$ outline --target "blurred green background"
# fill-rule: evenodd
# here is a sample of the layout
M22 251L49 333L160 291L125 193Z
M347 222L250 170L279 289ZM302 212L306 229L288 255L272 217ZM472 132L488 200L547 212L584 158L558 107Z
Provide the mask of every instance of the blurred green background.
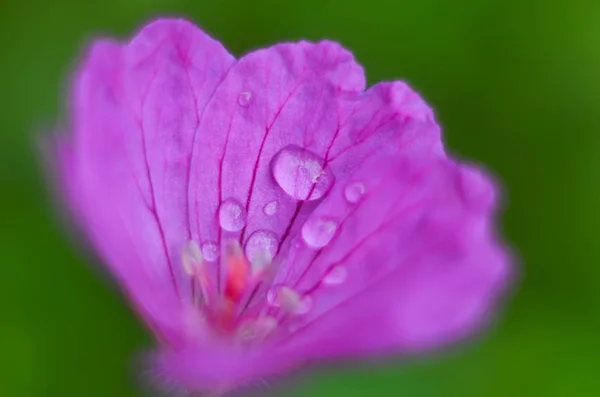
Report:
M523 261L523 279L498 325L481 340L457 353L431 360L372 369L346 369L307 375L287 396L600 396L600 245L595 244L600 224L600 155L600 0L400 0L396 1L138 0L68 1L3 0L0 6L0 103L1 121L0 146L1 221L0 238L0 396L135 396L140 394L130 372L131 357L152 341L117 293L93 272L66 237L52 207L35 152L35 136L51 127L64 108L63 95L68 75L87 40L98 33L127 37L151 17L165 14L187 16L218 38L236 55L282 40L332 38L350 48L365 67L370 83L392 79L408 80L432 105L444 127L446 143L455 154L487 165L503 182L507 190L503 229Z

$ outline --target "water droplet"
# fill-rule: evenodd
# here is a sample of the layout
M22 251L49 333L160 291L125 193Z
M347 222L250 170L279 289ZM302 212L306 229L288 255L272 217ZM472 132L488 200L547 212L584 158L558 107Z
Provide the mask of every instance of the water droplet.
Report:
M327 272L323 278L323 283L326 285L338 285L343 283L346 279L348 274L346 268L341 266L335 266L327 271Z
M363 183L355 182L350 184L346 187L344 192L346 200L351 203L356 203L360 201L362 197L365 192L365 187Z
M268 259L268 263L274 257L277 251L279 242L275 233L267 230L257 230L250 235L245 246L245 250L246 258L253 263L256 261L263 262L261 257L267 257L264 259Z
M315 154L307 150L295 145L288 145L276 154L271 163L272 172L275 180L280 187L289 195L298 200L316 200L324 196L330 189L334 181L334 176L329 168L325 166L324 160Z
M296 312L296 314L304 314L308 313L311 309L313 305L313 300L309 295L305 296L301 299L300 306Z
M218 258L219 254L219 249L217 244L213 242L204 242L201 249L204 259L208 261L214 261Z
M248 91L243 91L245 92L241 92L238 96L238 104L243 107L248 107L252 99L252 93Z
M303 226L301 231L302 237L307 245L314 248L321 248L327 245L333 237L337 229L337 223L332 220L324 218L314 218L308 220Z
M240 203L236 199L229 198L221 203L219 210L219 219L220 225L224 230L232 232L236 232L240 230L245 226L246 222L246 211Z
M278 206L278 202L274 200L269 202L263 207L263 209L264 213L269 216L270 216L274 215L277 211Z

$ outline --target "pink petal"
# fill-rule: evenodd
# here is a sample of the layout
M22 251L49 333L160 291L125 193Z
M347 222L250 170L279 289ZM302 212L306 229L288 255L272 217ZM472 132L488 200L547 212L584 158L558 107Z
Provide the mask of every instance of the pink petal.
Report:
M274 184L270 169L271 160L283 146L294 144L320 153L335 132L338 119L337 114L341 96L355 96L364 86L362 71L349 53L334 43L324 42L317 45L306 43L278 45L270 49L257 51L244 57L236 63L216 92L201 123L202 134L198 138L194 150L191 184L193 188L190 196L195 205L191 210L191 218L197 221L194 238L199 241L220 241L223 233L214 217L223 201L233 201L249 210L244 227L226 234L231 237L241 235L245 238L258 229L267 229L282 237L298 203ZM276 202L276 213L268 216L262 209L270 202Z
M161 351L150 358L152 373L156 378L154 382L165 386L174 385L185 390L201 391L224 392L250 385L268 374L279 374L293 369L297 364L297 356L286 356L284 352L279 353L271 350L241 350L235 347L231 346L213 344L186 350L176 351Z
M283 345L289 353L321 359L360 354L411 353L429 350L465 337L481 327L509 281L510 269L507 255L493 233L492 215L495 194L490 179L480 172L473 178L473 169L457 165L448 160L421 161L398 156L388 161L376 161L364 166L349 181L339 183L308 219L307 226L315 219L331 219L337 226L331 241L321 249L312 247L300 238L288 255L289 271L278 281L309 295L313 304L311 311L302 317L284 319L294 330ZM364 184L364 195L358 203L348 202L344 185L358 181ZM340 285L328 285L326 277L334 269L344 269L345 278L338 280Z
M78 210L84 218L86 228L107 264L117 274L128 291L148 316L167 316L170 322L178 322L178 295L183 296L189 284L182 282L179 255L181 245L190 238L187 189L191 163L191 151L206 104L235 60L222 46L190 23L182 20L159 20L147 26L127 45L104 41L96 41L84 62L75 85L73 135L62 147L62 161L65 183ZM151 308L165 300L172 303L167 313Z
M228 387L284 371L307 362L359 354L408 353L430 349L469 334L487 319L488 310L506 283L509 273L507 256L492 234L495 191L489 178L475 168L459 166L447 159L431 109L404 82L381 83L365 91L364 73L348 51L333 42L282 44L249 54L237 62L220 45L186 21L161 20L148 25L127 45L97 41L82 67L75 88L73 136L57 146L67 196L93 242L149 324L171 347L158 353L152 364L161 375L194 389ZM295 316L276 313L280 322L276 337L253 351L190 334L198 330L188 323L190 284L180 264L180 248L189 240L221 246L225 238L236 238L252 252L252 240L259 232L268 237L268 247L283 260L275 281L293 288L313 300L307 313ZM222 285L224 273L216 260L209 269Z
M507 255L492 233L491 215L493 210L494 190L489 179L479 172L477 179L464 178L465 172L471 169L446 160L416 160L408 155L372 159L348 179L338 181L327 197L310 216L307 222L320 217L339 222L334 237L321 249L311 248L299 235L293 243L278 281L310 295L313 303L307 314L296 316L280 314L280 337L257 350L216 344L161 354L154 363L162 378L193 388L232 386L244 384L260 377L277 375L310 362L353 356L376 356L386 354L412 354L433 349L468 336L485 324L493 307L506 287L510 276ZM357 182L364 183L364 194L358 202L348 201L344 187ZM338 278L339 284L323 284L326 274L334 267L344 267L347 276ZM484 209L480 202L489 203Z
M277 163L290 147L303 159L316 156L332 178L333 192L341 186L336 181L347 180L367 162L373 162L379 159L444 157L439 130L429 107L405 83L382 83L363 93L364 84L362 70L353 60L350 54L336 44L328 42L313 44L303 42L298 44L283 44L247 55L234 65L208 105L194 149L191 183L191 201L197 205L191 208L190 219L197 221L197 235L192 230L193 240L221 242L223 238L240 237L244 243L255 232L265 231L276 236L283 252L287 252L290 239L300 232L300 227L311 213L322 206L302 185L294 189L294 183L302 184L302 178L292 177L289 185L282 186L277 173L287 171ZM167 377L194 388L218 384L230 385L249 380L261 374L277 373L310 357L313 351L297 351L290 355L268 350L254 354L205 344L166 354L159 361L160 371ZM242 226L229 222L219 225L218 214L231 207L232 202L248 210ZM304 264L293 256L286 262L297 271L302 271ZM272 202L278 203L274 214L263 209Z
M398 152L420 156L443 155L439 132L431 111L418 96L403 83L387 83L376 86L364 93L364 73L350 53L334 42L322 42L315 44L301 42L296 44L281 44L246 55L234 65L208 105L193 152L190 201L195 204L190 210L190 219L197 222L192 231L193 240L221 242L225 238L238 238L244 244L254 232L264 232L276 236L282 249L334 182L357 169L367 158ZM318 162L327 171L311 193L308 189L313 184L302 175L293 174L297 167L294 160ZM220 218L223 224L214 218L216 213L229 213L233 205L244 210L233 226L227 216ZM265 210L269 205L276 210Z

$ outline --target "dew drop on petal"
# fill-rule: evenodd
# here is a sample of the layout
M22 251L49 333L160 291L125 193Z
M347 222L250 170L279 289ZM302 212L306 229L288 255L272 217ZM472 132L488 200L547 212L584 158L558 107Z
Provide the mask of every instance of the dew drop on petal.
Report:
M354 182L346 186L344 193L346 200L351 203L356 203L360 201L362 197L365 192L365 187L363 183L358 182Z
M248 91L243 91L245 92L241 92L238 96L238 104L243 107L248 107L252 99L252 93Z
M216 260L218 258L219 254L219 249L217 244L213 242L205 242L204 244L203 242L201 249L204 259L211 262Z
M337 223L332 220L325 218L314 218L309 220L302 226L301 234L303 239L307 245L313 248L321 248L327 245L333 237L337 229Z
M219 219L220 225L224 230L232 232L236 232L240 230L245 226L246 222L246 211L243 207L237 200L230 198L221 203L219 210Z
M296 314L304 314L308 313L311 309L313 305L313 301L311 297L307 295L302 298L299 306L295 313Z
M277 252L279 242L276 233L266 230L257 230L250 235L246 242L245 249L246 258L254 263L255 259L260 259L260 256L266 257L272 259Z
M274 200L269 202L263 207L263 209L264 213L269 216L270 216L274 215L277 211L278 206L278 202Z
M274 179L281 189L292 197L298 200L316 200L324 196L330 190L335 178L330 169L325 164L324 160L312 152L295 145L289 145L284 148L275 155L271 163L271 167Z
M342 284L346 279L348 274L346 268L341 266L335 266L327 271L323 278L323 284L333 286Z
M274 307L279 307L278 298L277 300L279 288L280 290L281 286L274 286L269 289L267 293L267 300L269 304L270 305Z

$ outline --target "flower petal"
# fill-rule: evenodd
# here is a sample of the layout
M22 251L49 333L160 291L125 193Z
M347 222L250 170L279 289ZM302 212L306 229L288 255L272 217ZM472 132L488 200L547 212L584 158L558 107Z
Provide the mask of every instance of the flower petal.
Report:
M334 236L321 248L310 247L301 235L296 236L277 281L310 296L313 303L306 315L279 315L278 337L256 350L217 345L199 346L180 351L164 352L154 360L155 369L162 377L193 389L235 387L262 377L277 375L311 362L353 356L370 356L386 354L409 354L433 349L465 337L485 325L489 312L507 286L511 272L507 254L491 232L495 198L494 188L489 178L473 168L458 165L447 159L416 159L408 155L371 159L358 171L344 180L338 181L327 197L310 216L306 224L321 217L338 222ZM357 182L364 183L364 194L358 201L348 200L345 187ZM324 282L329 270L344 267L346 276L328 284Z
M190 238L188 215L188 181L191 151L206 104L235 60L222 46L190 23L182 20L159 20L148 25L127 45L97 40L81 67L74 89L74 115L72 136L61 144L63 179L88 232L108 265L141 307L166 297L177 304L178 296L184 296L189 284L183 282L179 254L181 245ZM154 289L155 296L140 293L145 289ZM161 313L150 310L152 316ZM173 318L178 311L171 310Z
M237 62L218 44L188 22L163 20L150 24L127 46L98 41L83 66L76 86L73 140L59 143L59 160L68 195L97 248L151 325L174 349L160 352L153 362L157 371L194 389L229 387L263 376L281 372L308 361L358 354L405 353L432 348L472 331L481 321L508 278L507 257L490 230L495 194L490 180L475 168L460 167L446 159L438 126L429 107L404 82L382 83L366 91L363 72L350 53L334 42L283 44L251 53ZM189 239L215 247L228 237L247 243L260 232L269 239L258 242L278 252L283 261L275 280L311 298L313 304L303 316L278 315L276 338L254 351L187 335L197 324L198 312L188 313L189 283L185 281L178 252ZM223 273L217 264L210 269L222 284Z
M198 221L192 232L194 240L219 242L224 238L237 238L245 245L253 233L261 232L277 238L281 250L335 181L354 171L368 158L396 152L411 153L418 156L443 155L439 131L431 111L417 95L403 83L387 83L376 86L364 93L364 73L350 53L335 43L325 41L315 44L304 42L278 45L251 53L240 59L230 71L210 102L200 126L202 132L194 146L191 182L191 218ZM222 282L222 273L216 277Z
M293 369L296 364L297 356L288 356L272 350L242 350L236 347L214 344L178 351L161 351L151 356L147 361L150 366L151 372L158 384L164 387L174 385L186 391L201 392L225 392L250 385L268 374L280 374Z
M339 181L348 181L367 164L414 158L420 161L431 158L444 157L439 128L429 107L404 82L382 83L365 92L362 70L349 53L335 43L325 42L314 44L302 42L297 44L283 44L247 55L234 65L208 105L200 126L202 132L194 146L191 184L192 209L190 219L197 219L197 234L192 230L193 238L198 241L219 241L224 238L238 237L245 243L253 233L264 230L278 237L281 251L287 251L290 240L300 234L300 227L315 209L323 205L319 201L339 189ZM192 388L238 384L262 375L278 373L309 358L313 352L264 349L256 353L199 344L173 352L163 352L158 359L159 373ZM275 163L284 156L298 155L298 161L315 158L323 160L317 164L333 175L331 192L325 191L316 201L297 175L292 176L291 188L278 179L277 172L287 169ZM243 209L237 213L246 217L242 223L227 221L219 227L219 214L228 213L233 202ZM367 167L361 175L368 176L372 169ZM265 209L275 202L275 209ZM302 270L303 262L298 262L298 269ZM208 364L222 362L223 366ZM296 266L290 258L289 266Z
M290 331L283 348L294 354L318 359L360 354L411 353L435 348L468 335L485 323L488 313L506 287L510 274L508 256L493 234L494 187L488 178L473 168L455 165L451 160L418 161L412 157L388 159L379 159L364 166L348 180L335 186L327 198L311 215L306 224L311 225L314 219L326 218L336 224L330 242L321 248L312 248L303 235L292 248L279 282L311 297L312 308L306 315L285 319ZM359 202L348 201L346 186L357 182L364 184L364 194ZM344 269L344 278L332 281L327 278L333 269Z
M259 229L267 229L282 238L298 202L276 186L270 173L270 161L285 146L293 144L320 152L328 143L335 132L338 119L337 115L340 97L354 95L364 87L363 73L350 54L335 43L323 42L316 45L304 42L296 44L281 44L269 49L253 52L240 59L230 71L210 102L200 126L202 132L195 144L191 180L191 200L195 203L190 218L198 220L193 233L195 240L220 242L223 236L240 236L242 241ZM222 231L215 217L221 204L231 209L232 205L248 209L246 219L244 210L236 212L245 218L230 222L232 211L227 210L221 220ZM274 203L272 212L267 215L263 209L270 202Z

